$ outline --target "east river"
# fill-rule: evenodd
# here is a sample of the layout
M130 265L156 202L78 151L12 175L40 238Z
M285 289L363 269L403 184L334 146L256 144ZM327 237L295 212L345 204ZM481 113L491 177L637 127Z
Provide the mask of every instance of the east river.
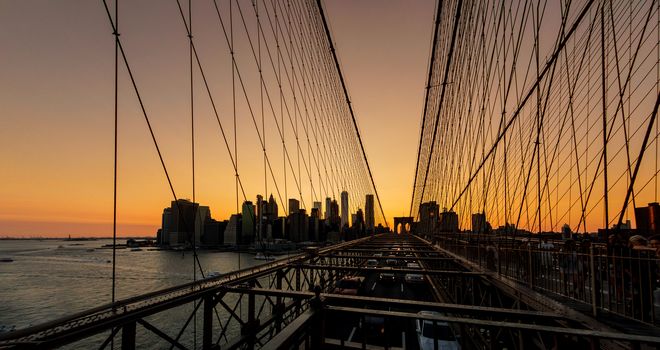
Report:
M104 239L91 241L40 240L0 240L0 258L12 258L14 262L0 262L0 333L11 329L20 329L52 320L110 302L112 281L112 249L101 249L102 245L111 244L111 240ZM121 299L193 281L193 252L160 251L143 248L141 252L128 249L116 249L116 298ZM200 250L197 254L204 273L215 272L223 273L264 263L245 253L204 251ZM192 303L149 317L148 321L165 331L174 338L192 309ZM169 346L138 325L139 348L157 349ZM192 345L193 334L197 334L197 339L201 339L201 312L198 312L197 333L191 325L181 338L184 343ZM107 334L100 334L88 340L64 348L83 349L102 343ZM238 335L238 329L232 325L230 335ZM117 335L114 347L121 339ZM201 277L197 267L197 278ZM124 238L117 243L125 243Z

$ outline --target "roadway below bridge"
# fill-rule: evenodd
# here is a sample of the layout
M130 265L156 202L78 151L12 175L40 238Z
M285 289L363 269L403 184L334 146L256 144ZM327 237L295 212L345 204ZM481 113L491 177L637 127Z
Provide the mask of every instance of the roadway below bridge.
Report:
M359 289L357 295L369 298L377 298L427 302L436 302L430 285L426 277L422 281L406 282L406 274L422 273L421 268L406 268L408 264L419 264L420 260L416 256L416 246L409 246L397 239L388 248L376 250L370 255L360 255L358 259L376 260L378 265L366 267L366 260L359 271L351 271L350 275L364 278ZM329 314L325 321L326 341L344 346L361 348L362 343L377 347L409 349L414 350L419 349L415 321L408 319L395 319L386 321L384 317L372 316L361 316L357 314ZM410 311L403 304L396 307L387 307L388 311ZM355 303L351 300L332 302L338 306L351 306ZM382 273L395 275L392 279L381 279ZM423 258L438 258L424 256ZM368 308L368 303L363 305Z

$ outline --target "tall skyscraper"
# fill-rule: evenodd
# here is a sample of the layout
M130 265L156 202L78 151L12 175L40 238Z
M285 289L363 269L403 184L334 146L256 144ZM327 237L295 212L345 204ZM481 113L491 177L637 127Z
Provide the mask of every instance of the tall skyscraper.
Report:
M290 198L289 201L289 214L293 214L298 212L300 209L300 202L296 199Z
M314 201L316 202L313 202L313 209L317 209L320 218L320 215L322 215L322 202L318 201Z
M263 230L264 222L264 211L266 202L263 200L263 196L257 194L256 209L256 240L261 240L263 236L263 234L264 228Z
M251 201L245 201L242 206L242 218L241 243L247 243L252 242L254 237L255 227L255 218L256 220L255 207Z
M301 242L309 240L308 232L309 222L309 218L306 213L307 212L303 209L290 214L288 217L289 225L289 239L294 242Z
M195 231L195 215L199 205L186 199L179 199L176 201L171 201L172 217L172 227L169 233L169 244L171 245L184 244L189 241L191 241Z
M346 191L342 191L341 194L341 217L340 230L344 230L342 229L346 226L347 227L349 226L348 217L349 213L348 202L348 192Z
M268 201L267 207L267 211L265 215L267 216L269 222L271 223L275 221L278 217L278 206L275 200L274 199L272 194L271 194Z
M335 226L339 226L341 222L341 220L339 214L339 206L336 200L332 200L330 204L330 214L329 221L331 225Z
M326 197L325 202L325 215L324 217L327 221L330 217L330 211L331 203L331 199L330 197Z
M373 233L375 224L374 201L374 195L372 194L367 194L366 196L365 211L365 227L368 233Z
M197 212L195 216L194 227L194 241L196 245L201 245L201 239L205 232L205 224L211 220L211 215L209 206L198 206Z

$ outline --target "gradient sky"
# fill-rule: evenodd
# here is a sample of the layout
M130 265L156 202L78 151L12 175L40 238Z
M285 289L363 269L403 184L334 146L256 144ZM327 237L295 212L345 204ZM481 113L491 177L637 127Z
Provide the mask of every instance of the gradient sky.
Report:
M15 0L0 2L0 155L4 166L0 174L0 236L108 236L112 234L113 61L114 43L101 1L67 0ZM409 208L433 20L434 1L327 0L326 11L368 157L387 219L407 213ZM146 0L123 5L122 37L146 101L178 194L182 198L190 197L189 137L186 117L189 107L187 79L187 44L174 2ZM126 84L120 90L120 154L118 218L120 235L153 235L159 226L162 208L168 205L171 197L133 94ZM200 102L199 140L197 201L210 206L215 219L224 219L235 210L235 194L228 156L219 149L218 138L204 133L214 125L202 119L209 107ZM253 160L243 153L239 162L243 175L248 171L262 172L260 154ZM201 23L206 14L201 10L195 14ZM206 28L199 28L199 37L205 35ZM241 139L251 137L239 130ZM250 197L264 191L251 190Z

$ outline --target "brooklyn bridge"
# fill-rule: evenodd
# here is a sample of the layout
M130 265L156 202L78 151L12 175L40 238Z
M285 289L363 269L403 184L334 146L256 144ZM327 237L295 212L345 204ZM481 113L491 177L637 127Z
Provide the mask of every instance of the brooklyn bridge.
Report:
M115 92L104 97L115 107L105 115L113 129L113 202L112 287L109 300L85 311L51 317L33 325L0 334L0 349L99 348L260 349L648 349L660 347L660 207L658 203L660 71L660 3L656 1L570 0L436 1L425 77L421 120L404 115L419 126L414 175L402 216L386 215L378 189L380 173L374 172L358 114L349 93L350 81L342 69L342 43L334 39L326 4L320 0L171 0L170 6L153 10L171 12L164 35L175 35L178 43L172 54L180 55L185 85L176 94L189 107L181 117L190 128L168 135L155 126L170 107L158 83L142 78L158 68L167 55L142 56L147 49L136 38L142 35L128 1L99 0L97 5L109 51L115 64L105 73ZM121 294L117 290L116 252L123 165L121 127L128 118L139 121L141 143L146 143L171 206L164 210L156 245L192 256L191 282L145 293ZM272 261L209 275L213 268L198 258L213 246L255 252ZM207 162L217 165L222 201L231 204L231 218L216 222L199 199L211 182L202 179ZM172 159L167 143L183 134L187 164ZM270 258L269 249L285 242L296 247L294 253ZM190 183L177 180L178 168L191 172ZM146 188L135 187L127 191L136 196Z

